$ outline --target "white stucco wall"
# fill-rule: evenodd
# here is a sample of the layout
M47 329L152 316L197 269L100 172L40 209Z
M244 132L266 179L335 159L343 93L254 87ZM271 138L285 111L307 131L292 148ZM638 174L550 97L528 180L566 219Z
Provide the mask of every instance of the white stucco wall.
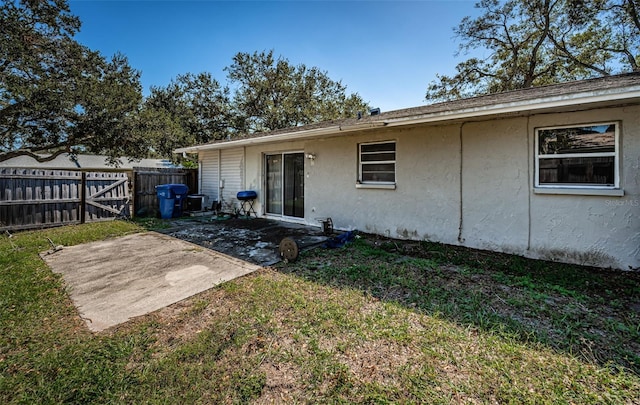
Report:
M530 188L528 168L528 138L526 117L516 119L498 120L476 123L467 123L462 126L462 148L463 152L462 179L462 207L463 217L460 244L488 250L497 250L512 253L523 253L522 248L527 246L528 224L528 199Z
M336 227L347 229L357 229L390 237L422 240L427 239L453 243L457 240L459 211L459 159L458 130L455 126L403 131L382 131L374 135L359 135L308 142L304 152L316 154L316 159L308 169L306 208L306 218L331 217ZM358 143L373 141L396 141L396 190L356 188L358 173Z
M387 129L320 139L253 146L237 149L243 153L244 187L258 192L257 211L262 214L264 154L297 151L315 154L316 160L305 160L305 223L319 226L317 218L331 217L337 229L355 229L396 238L434 241L558 261L622 269L639 269L640 262L640 106L571 113L551 114L437 126L424 126L407 129ZM536 127L615 121L621 121L621 184L625 196L546 195L534 193L534 131ZM396 141L396 190L356 188L359 142Z

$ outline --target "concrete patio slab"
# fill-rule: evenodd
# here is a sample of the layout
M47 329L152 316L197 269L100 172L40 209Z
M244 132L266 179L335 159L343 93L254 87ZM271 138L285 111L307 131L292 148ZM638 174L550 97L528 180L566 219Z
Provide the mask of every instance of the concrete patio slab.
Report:
M54 272L62 274L67 285L72 299L91 331L99 331L124 322L131 318L151 312L184 299L222 283L257 270L260 266L181 240L154 232L149 232L64 248L52 254L42 254L43 258Z

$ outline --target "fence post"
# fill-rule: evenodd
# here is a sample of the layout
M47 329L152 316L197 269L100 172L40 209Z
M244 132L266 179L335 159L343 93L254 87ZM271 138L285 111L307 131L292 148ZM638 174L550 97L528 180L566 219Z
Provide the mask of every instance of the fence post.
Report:
M81 176L80 199L80 221L83 225L84 224L86 220L86 172L83 171Z

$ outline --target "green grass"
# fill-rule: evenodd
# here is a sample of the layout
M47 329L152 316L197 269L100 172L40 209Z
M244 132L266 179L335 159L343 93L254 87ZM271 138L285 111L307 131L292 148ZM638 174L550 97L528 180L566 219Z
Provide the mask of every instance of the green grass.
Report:
M119 221L92 225L74 226L41 231L19 233L11 237L4 235L0 239L0 402L47 403L84 403L117 397L131 381L130 376L123 372L133 348L140 344L136 339L111 339L104 337L92 336L85 328L69 300L59 276L53 274L37 254L52 248L49 239L56 245L73 245L139 231L138 227Z
M167 229L171 227L170 220L166 220L153 217L140 217L133 220L138 225L148 230L160 230Z
M576 355L614 369L621 367L638 374L640 370L640 277L633 273L615 272L583 267L525 259L521 257L478 251L432 243L405 243L369 237L358 241L345 250L336 252L317 250L310 252L299 263L286 266L285 271L332 286L355 288L379 298L396 302L425 314L441 316L459 324L480 328L485 331L529 343L541 343L557 350ZM321 266L322 262L330 262L331 266Z
M636 403L640 395L638 315L629 305L638 303L638 278L566 265L558 265L431 244L410 244L366 238L342 249L306 251L296 263L279 266L278 271L267 269L217 287L182 302L96 335L87 330L65 292L63 281L48 269L37 253L50 248L48 237L56 244L72 245L140 231L138 224L111 222L0 236L0 403L372 403L611 403Z

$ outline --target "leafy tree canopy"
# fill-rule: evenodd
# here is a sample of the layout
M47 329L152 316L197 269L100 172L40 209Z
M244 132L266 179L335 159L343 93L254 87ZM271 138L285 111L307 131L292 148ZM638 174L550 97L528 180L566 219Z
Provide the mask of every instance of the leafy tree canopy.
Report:
M176 148L223 139L232 138L239 135L304 125L329 120L356 116L358 111L368 111L368 106L358 94L346 94L346 86L329 78L328 74L315 67L309 68L303 64L295 66L283 57L274 58L273 52L236 53L231 64L226 69L228 82L224 87L208 73L180 75L166 87L153 87L150 95L144 102L143 113L153 117L146 131L149 139L154 139L154 151L161 156L168 156Z
M97 153L105 153L113 158L124 155L139 157L146 155L145 140L132 138L133 116L141 101L141 89L138 72L131 68L123 55L115 55L110 61L72 39L80 27L80 20L71 14L66 0L5 0L0 7L0 152L7 158L23 151L35 151L76 148Z
M275 58L272 50L268 52L239 53L234 56L232 64L226 68L231 87L235 88L233 105L236 116L236 130L243 132L252 132L278 129L309 124L322 121L356 116L357 112L367 110L368 106L358 94L346 95L346 88L341 82L330 79L327 73L315 67L308 67L303 64L295 66L283 57Z
M153 145L151 154L157 156L171 156L173 150L179 147L193 145L226 138L230 134L233 117L231 113L231 106L227 88L223 88L209 73L202 73L195 75L189 73L178 77L165 87L152 87L150 96L145 100L142 113L148 123L142 130L151 141Z
M293 65L283 57L274 58L273 51L249 54L239 52L227 68L228 85L223 86L208 73L180 75L165 87L152 87L150 95L143 101L139 72L130 67L125 56L117 54L109 60L75 41L74 37L80 28L80 20L71 14L67 0L6 0L0 6L0 160L41 151L87 152L105 154L116 164L119 156L138 158L150 156L170 157L175 148L227 138L246 133L265 131L351 116L369 108L358 94L346 94L346 86L329 78L325 71L303 65Z
M629 71L638 71L640 63L640 0L482 0L475 6L485 12L477 18L465 17L454 31L462 41L458 53L473 51L484 56L475 56L456 65L456 74L452 76L440 75L427 88L426 99L430 101L440 101L580 79Z

